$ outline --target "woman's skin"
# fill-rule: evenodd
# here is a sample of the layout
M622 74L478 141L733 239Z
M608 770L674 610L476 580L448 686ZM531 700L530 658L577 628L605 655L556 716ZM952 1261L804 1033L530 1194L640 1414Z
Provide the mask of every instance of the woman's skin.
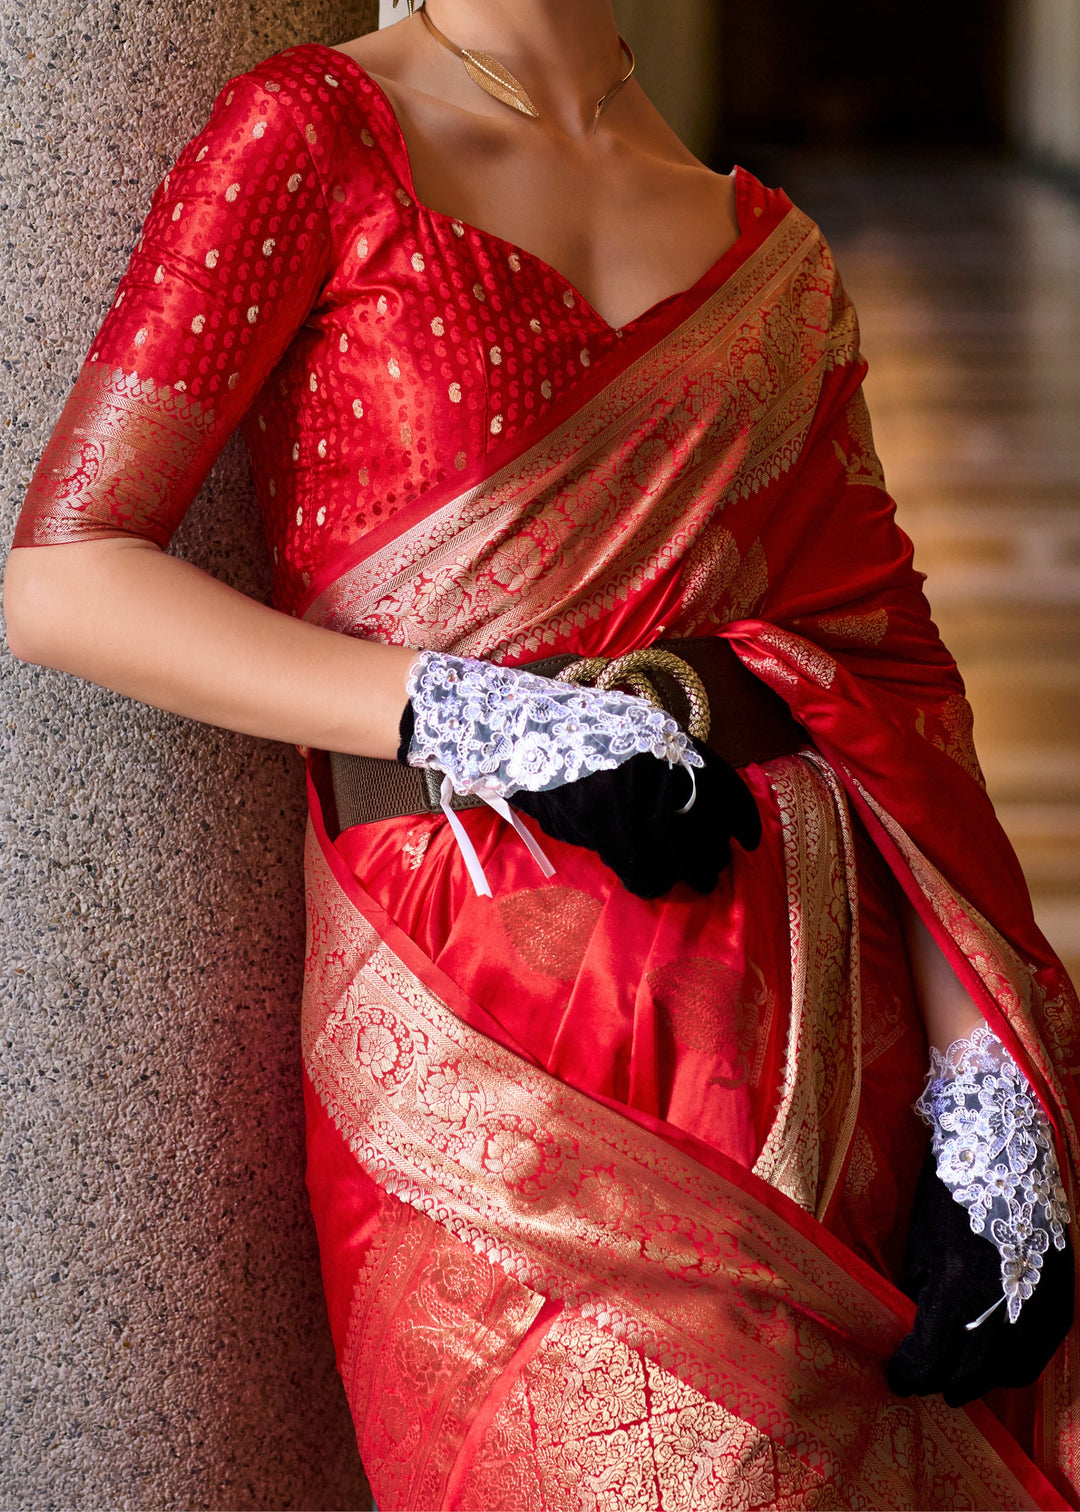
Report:
M659 301L694 284L738 238L733 179L704 168L669 128L633 77L607 104L593 133L594 104L627 70L609 0L427 0L431 19L457 46L490 52L520 80L539 112L538 120L524 117L489 96L470 79L459 59L431 37L420 15L340 48L364 67L389 96L406 139L417 196L430 208L459 218L527 249L561 272L612 327L618 329Z
M492 53L520 79L541 114L531 120L491 99L469 79L459 60L431 37L419 15L340 48L367 69L386 92L403 127L420 201L528 249L560 271L614 329L695 282L737 239L733 179L709 171L678 141L633 79L611 101L593 132L593 104L626 69L608 0L432 0L431 17L456 44ZM393 757L413 652L340 635L267 608L144 540L119 536L83 543L11 551L3 589L8 644L16 658L57 668L162 709L254 736L318 748ZM943 1048L981 1019L928 933L905 904L911 960L931 1041Z

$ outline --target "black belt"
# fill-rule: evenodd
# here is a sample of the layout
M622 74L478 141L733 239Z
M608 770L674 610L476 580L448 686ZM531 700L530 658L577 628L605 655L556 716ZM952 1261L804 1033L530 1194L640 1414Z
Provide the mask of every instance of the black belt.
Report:
M794 719L782 698L745 668L727 641L713 638L662 640L654 648L674 655L691 667L703 683L711 718L705 744L736 768L794 752L810 743L805 729ZM329 752L329 767L339 830L388 818L439 813L443 773L428 769L407 767L393 760ZM692 726L691 702L680 679L652 668L647 673L663 705L685 729ZM521 670L552 677L583 659L575 654L565 654L522 665ZM451 806L456 810L481 806L480 798L454 795Z

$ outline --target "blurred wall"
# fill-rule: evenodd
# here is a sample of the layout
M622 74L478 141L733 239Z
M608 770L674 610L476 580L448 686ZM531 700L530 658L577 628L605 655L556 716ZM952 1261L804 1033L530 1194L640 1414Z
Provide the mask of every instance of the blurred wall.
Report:
M1080 179L1080 0L1015 0L1012 21L1011 115L1014 140L1034 159Z
M720 57L726 140L752 160L757 149L806 149L864 153L1001 146L1005 132L1005 64L1008 6L1019 0L955 0L945 7L936 0L744 0L720 7Z
M621 0L613 0L620 30L637 54L637 74L645 90L675 131L697 156L708 162L716 145L720 116L720 72L718 56L718 33L722 5L718 0ZM731 163L721 163L716 166L726 171Z
M369 1505L343 1393L335 1371L304 1187L298 1009L303 947L301 766L295 752L165 716L64 676L18 664L1 652L0 941L5 977L0 1065L3 1292L0 1506L11 1509L353 1509ZM341 40L374 19L363 0L79 0L0 0L0 240L6 246L0 293L0 411L4 449L0 538L7 542L29 477L126 262L153 187L229 76L296 40ZM265 597L270 579L241 449L232 445L177 536L176 550L244 591Z

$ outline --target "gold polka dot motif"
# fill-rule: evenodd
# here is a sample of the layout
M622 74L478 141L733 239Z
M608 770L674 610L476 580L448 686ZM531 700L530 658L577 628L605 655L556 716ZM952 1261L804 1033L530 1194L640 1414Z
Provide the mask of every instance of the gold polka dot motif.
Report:
M218 103L210 131L185 160L201 163L196 178L172 176L186 203L166 189L144 231L147 251L137 294L116 318L124 322L122 347L104 359L131 364L169 328L180 354L171 369L174 389L187 382L196 399L230 414L262 393L246 429L274 545L280 549L274 591L285 608L295 609L305 579L319 575L323 559L457 473L535 422L607 355L615 339L559 275L519 248L414 202L402 147L359 80L341 75L339 89L324 82L325 52L301 47L259 66L252 83L236 84L233 107ZM352 497L317 505L304 497L309 463L352 483ZM294 299L296 336L271 374L260 367L262 350L275 351ZM349 174L321 180L322 153L330 146L330 161L350 162ZM141 305L151 278L156 281L154 319L146 319ZM311 288L306 283L308 262L324 261ZM333 301L321 308L313 299L332 285Z

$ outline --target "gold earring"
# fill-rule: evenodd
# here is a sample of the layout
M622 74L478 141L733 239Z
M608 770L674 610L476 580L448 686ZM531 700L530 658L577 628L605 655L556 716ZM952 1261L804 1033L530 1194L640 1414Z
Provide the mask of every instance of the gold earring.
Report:
M410 18L414 13L415 0L406 0L408 11ZM392 0L392 6L396 9L399 0Z

